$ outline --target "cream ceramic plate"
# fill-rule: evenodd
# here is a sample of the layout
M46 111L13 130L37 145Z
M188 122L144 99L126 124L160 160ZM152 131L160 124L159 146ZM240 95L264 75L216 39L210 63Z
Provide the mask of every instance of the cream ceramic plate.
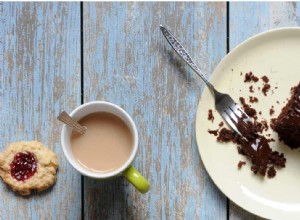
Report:
M267 178L263 179L253 174L250 170L250 161L238 154L235 144L221 144L217 142L215 137L207 132L208 129L216 129L222 120L218 113L214 109L214 101L207 87L201 96L198 107L196 121L196 134L199 151L203 162L207 171L214 182L222 192L234 202L243 208L255 214L266 218L277 219L300 219L300 152L297 150L290 150L283 144L278 142L277 135L271 129L266 133L271 133L276 142L271 143L272 148L284 153L287 159L286 168L277 171L276 177L272 179ZM211 81L219 91L229 93L237 102L240 96L244 96L249 104L249 94L258 97L259 101L257 104L252 104L258 111L262 111L262 117L269 121L271 117L268 112L273 104L275 111L273 117L277 117L281 109L284 105L283 103L290 95L290 88L298 84L300 80L300 28L286 28L266 32L249 39L237 47L223 59L212 74ZM273 92L269 92L267 97L262 94L257 88L258 86L262 87L262 80L256 83L243 83L244 75L240 77L240 72L244 73L252 70L254 74L260 77L266 75L269 77ZM213 109L215 118L214 123L207 120L209 109ZM237 170L237 164L240 160L247 161L246 166L243 166L241 170ZM254 85L255 93L249 93L249 86ZM276 104L277 100L281 104ZM274 89L277 85L278 89Z

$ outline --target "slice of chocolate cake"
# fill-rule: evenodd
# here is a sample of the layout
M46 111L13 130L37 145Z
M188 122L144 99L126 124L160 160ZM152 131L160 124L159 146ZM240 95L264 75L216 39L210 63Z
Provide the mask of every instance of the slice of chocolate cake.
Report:
M300 147L300 84L299 82L298 86L294 87L291 89L292 93L292 95L285 107L282 109L280 114L273 124L273 126L274 130L278 133L279 139L283 141L286 144L292 149Z

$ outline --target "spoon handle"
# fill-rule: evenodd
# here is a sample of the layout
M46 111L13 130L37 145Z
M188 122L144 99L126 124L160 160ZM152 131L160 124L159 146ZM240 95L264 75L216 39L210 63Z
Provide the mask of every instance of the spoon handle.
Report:
M82 126L78 123L72 118L64 111L63 110L57 118L59 120L72 128L77 132L81 134L84 134L86 132L87 128L83 126Z

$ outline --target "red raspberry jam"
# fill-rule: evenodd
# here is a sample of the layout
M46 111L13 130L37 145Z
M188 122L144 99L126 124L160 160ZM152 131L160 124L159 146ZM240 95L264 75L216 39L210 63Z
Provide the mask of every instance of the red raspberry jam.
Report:
M34 175L36 173L37 169L37 163L35 158L33 154L29 152L24 153L18 152L14 157L14 159L10 165L12 177L19 181L24 181L28 179Z

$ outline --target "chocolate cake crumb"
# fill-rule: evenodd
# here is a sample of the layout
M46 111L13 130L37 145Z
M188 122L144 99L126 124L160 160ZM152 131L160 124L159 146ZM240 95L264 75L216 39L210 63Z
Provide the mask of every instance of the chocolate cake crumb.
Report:
M245 107L244 110L246 114L250 117L255 118L255 117L257 113L255 109L250 107Z
M219 133L219 137L218 135L217 140L219 142L226 142L224 143L231 141L235 143L236 143L237 138L237 134L233 131L226 128L222 128Z
M253 75L252 80L255 82L259 81L258 77L254 76Z
M263 132L264 128L263 124L260 122L256 122L256 125L258 129L258 132L261 133Z
M246 106L245 99L244 97L240 97L239 99L241 103L244 107L245 104Z
M260 78L264 81L262 82L268 83L269 82L269 78L267 76L264 76Z
M295 87L291 87L290 90L292 94L294 93L297 88L297 86L293 86ZM288 97L287 100L289 100Z
M223 121L219 123L219 127L221 127L225 124L224 123Z
M249 99L250 102L253 103L258 102L258 98L256 97L250 96Z
M253 87L252 84L249 88L249 92L254 93Z
M268 123L266 120L262 120L262 124L264 125L264 129L266 132L269 128Z
M260 121L262 122L257 122L253 123L258 127L258 132L261 133L264 131L267 131L269 127L267 121L265 120Z
M240 76L244 75L242 74L244 73L240 72Z
M278 89L277 85L275 88L276 89Z
M276 141L272 138L269 138L267 139L268 143L274 142ZM270 137L267 135L266 135L266 136Z
M259 112L260 116L262 113L260 110Z
M270 121L270 127L274 130L275 130L276 118L272 118Z
M257 125L250 122L246 124L241 119L236 125L243 136L243 137L228 129L222 128L217 138L217 142L232 142L237 144L238 153L243 155L250 159L252 164L251 169L255 174L259 174L264 176L269 172L269 167L274 166L285 167L286 159L283 154L276 151L273 151L269 145L270 140L267 139L263 136L257 134ZM271 169L270 174L272 177L273 169ZM254 145L258 146L255 148L252 146Z
M274 114L275 110L272 108L274 107L273 105L269 111L270 116L272 116Z
M276 101L277 104L280 104L279 101Z
M271 168L270 166L267 173L269 178L271 178L275 177L276 173L276 171L274 167L275 166L271 166Z
M262 88L258 87L258 91L259 90Z
M214 118L213 113L211 109L209 109L208 112L208 120L212 121L213 124Z
M278 151L273 151L270 155L269 159L271 162L271 163L280 167L285 167L286 159L287 158L285 158L283 153L279 153Z
M256 110L249 105L245 102L245 98L244 97L240 97L239 99L241 103L246 114L250 117L254 118L256 115Z
M244 80L244 82L250 82L251 80L251 78L252 72L248 73L250 74L246 73Z
M218 129L216 130L208 130L208 133L213 134L215 136L219 135L218 134Z
M253 74L251 70L250 72L245 74L245 77L244 82L251 82L251 81L255 82L259 81L259 78L254 75Z
M263 88L262 89L263 94L266 96L267 96L267 93L271 87L270 84L264 84Z
M246 155L242 149L242 147L238 145L237 147L238 153L244 156L246 156Z
M246 162L244 161L239 161L238 166L239 169L241 169L243 165L246 165Z

